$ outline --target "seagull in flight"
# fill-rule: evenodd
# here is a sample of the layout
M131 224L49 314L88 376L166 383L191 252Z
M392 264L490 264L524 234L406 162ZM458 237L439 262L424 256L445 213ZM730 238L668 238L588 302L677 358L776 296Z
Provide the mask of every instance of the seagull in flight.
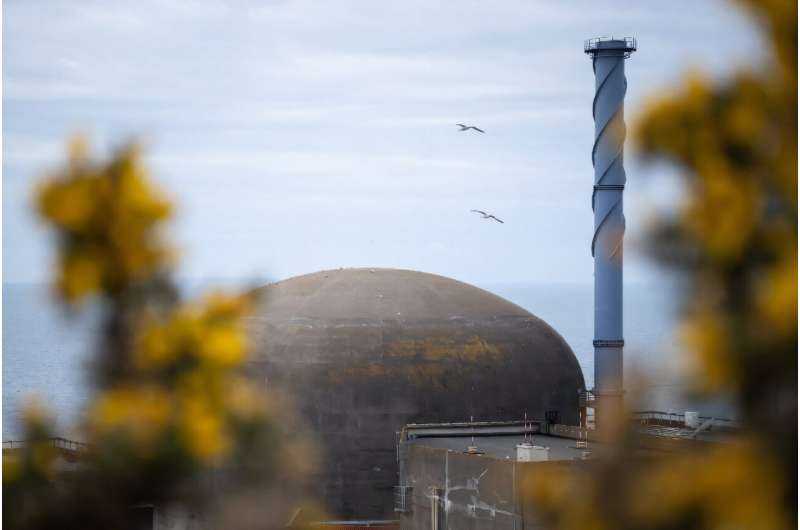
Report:
M477 127L473 126L468 126L460 123L456 124L456 125L460 127L460 128L459 132L468 131L466 130L473 129L481 133L485 133L486 132Z
M498 222L502 224L505 222L498 218L493 215L480 210L476 210L474 209L470 211L473 212L480 214L482 217L482 219L493 219Z

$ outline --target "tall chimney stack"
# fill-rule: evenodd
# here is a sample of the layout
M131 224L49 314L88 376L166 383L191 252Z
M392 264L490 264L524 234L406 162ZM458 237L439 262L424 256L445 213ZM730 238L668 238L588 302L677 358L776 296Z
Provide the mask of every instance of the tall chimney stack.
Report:
M598 38L585 41L584 52L591 56L595 78L595 93L593 101L593 116L595 123L595 136L592 152L594 172L594 186L592 196L592 207L594 214L594 233L590 249L594 258L594 390L596 423L599 430L608 427L621 417L623 402L623 243L625 224L623 212L623 192L626 179L623 163L623 150L625 137L624 104L627 83L624 73L625 60L636 50L635 38Z

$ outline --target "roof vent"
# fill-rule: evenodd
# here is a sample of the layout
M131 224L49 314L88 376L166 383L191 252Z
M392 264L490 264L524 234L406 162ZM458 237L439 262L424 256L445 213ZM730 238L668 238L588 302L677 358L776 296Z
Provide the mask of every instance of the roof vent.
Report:
M483 451L479 450L478 446L476 445L468 445L464 452L465 454L480 455L485 454Z
M539 446L528 443L521 443L516 446L517 454L517 462L537 462L549 460L549 447Z

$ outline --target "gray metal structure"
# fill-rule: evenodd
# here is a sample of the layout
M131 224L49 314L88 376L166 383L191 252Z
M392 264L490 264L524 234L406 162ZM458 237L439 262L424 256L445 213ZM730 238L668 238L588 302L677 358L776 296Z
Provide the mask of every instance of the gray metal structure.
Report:
M595 78L595 95L593 101L593 116L595 123L595 136L592 152L592 161L594 169L594 184L592 199L595 226L591 246L594 263L595 288L594 293L594 358L596 421L600 427L603 415L611 415L621 410L623 402L623 238L625 227L623 211L623 194L626 178L623 163L623 152L625 136L624 101L627 85L624 71L625 61L636 48L636 39L597 38L585 41L584 51L591 56Z

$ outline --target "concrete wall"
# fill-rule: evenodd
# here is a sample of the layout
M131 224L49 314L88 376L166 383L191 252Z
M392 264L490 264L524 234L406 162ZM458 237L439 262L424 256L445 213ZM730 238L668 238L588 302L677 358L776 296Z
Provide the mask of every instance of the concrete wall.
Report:
M523 493L527 481L535 480L537 466L563 465L559 463L523 463L467 454L450 450L414 446L409 448L404 471L404 482L413 487L409 512L402 514L400 520L401 530L434 530L432 511L439 511L439 530L500 530L543 529L543 523L537 516L534 506L526 499Z

